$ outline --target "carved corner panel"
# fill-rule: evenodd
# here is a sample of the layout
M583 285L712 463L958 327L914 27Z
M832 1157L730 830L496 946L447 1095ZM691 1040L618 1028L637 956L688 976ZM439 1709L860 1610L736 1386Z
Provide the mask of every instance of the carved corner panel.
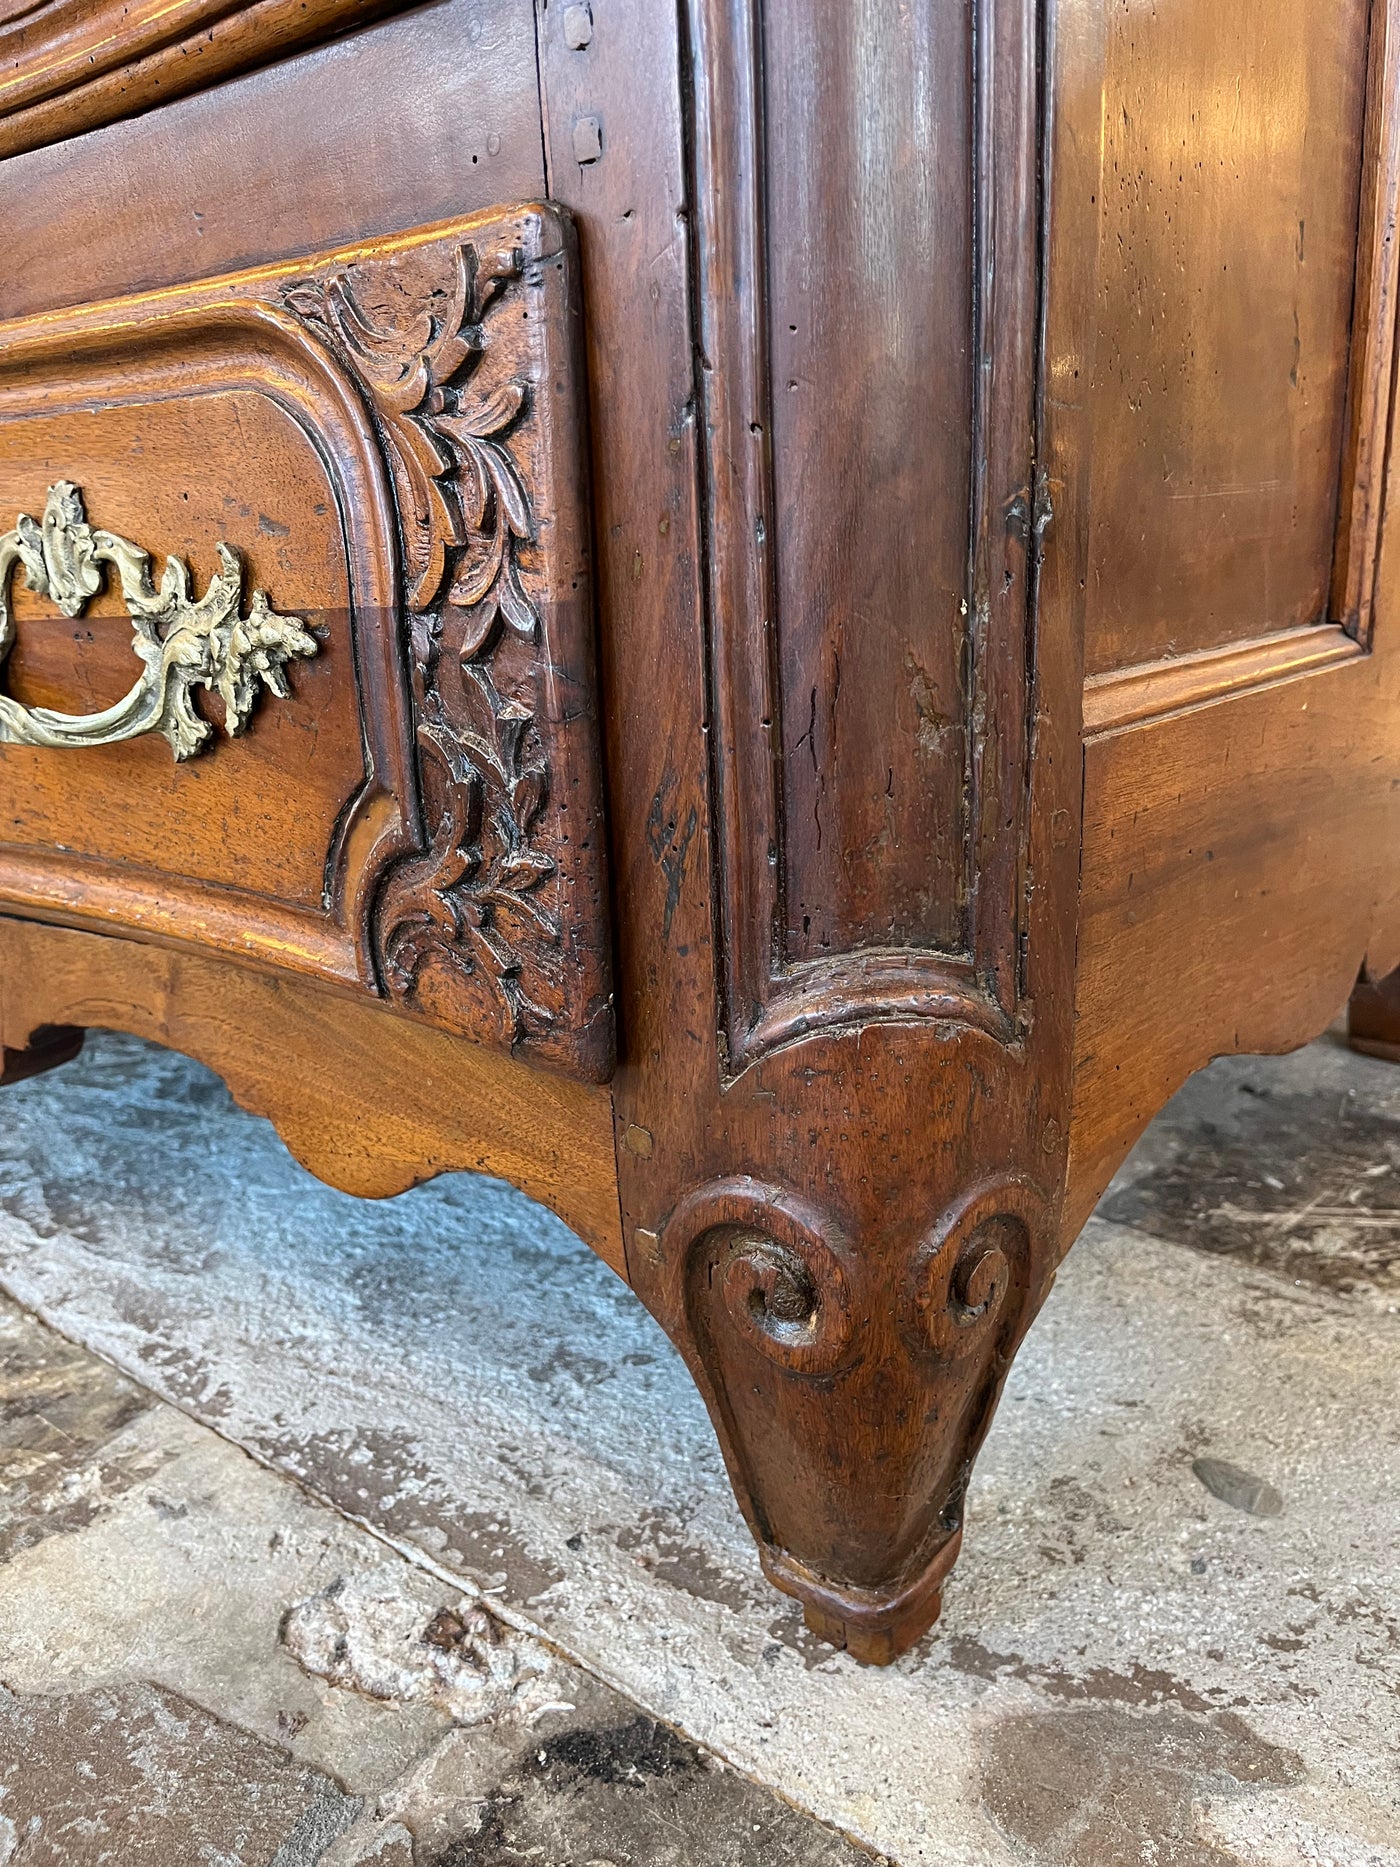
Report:
M288 284L281 300L359 385L378 431L397 509L426 849L399 858L384 875L374 912L374 945L385 988L398 1003L470 1035L494 1023L503 1042L549 1052L567 1044L592 1075L608 1073L612 1044L599 768L592 672L592 610L577 319L569 229L561 218L482 226L478 236L323 270Z
M875 1020L954 1020L1015 1043L1022 1021L1032 617L1037 546L1051 520L1049 489L1034 467L1040 306L1038 13L1031 0L980 0L971 8L912 7L892 35L900 50L875 72L861 54L859 8L812 27L806 7L757 7L749 0L690 0L695 76L695 248L706 421L702 471L709 549L708 620L718 745L714 768L722 1012L728 1072L813 1030Z
M28 484L23 462L70 448L69 474L106 511L162 513L163 538L187 551L218 519L242 547L258 589L242 616L242 567L227 545L207 595L191 607L184 559L172 555L157 595L142 550L57 508L0 541L0 558L72 617L116 569L147 672L116 717L31 703L92 685L107 653L96 614L92 665L36 616L2 615L17 692L0 702L0 736L38 752L0 754L0 791L44 802L43 833L0 847L0 895L21 907L233 950L360 985L443 1028L603 1079L612 1070L613 1030L596 709L584 412L571 226L557 211L525 207L166 293L0 328L0 464L6 484ZM123 744L117 766L115 742L166 729L180 758L206 746L211 724L189 698L197 682L217 690L239 746L206 751L204 805L241 793L252 805L212 820L188 781L162 777ZM282 692L287 656L308 657L285 702L250 715L253 682ZM64 783L42 762L57 744L104 748L65 761ZM116 821L102 822L94 794L113 793ZM223 652L222 625L237 635L238 669ZM64 551L82 589L58 574ZM181 479L199 450L200 478Z

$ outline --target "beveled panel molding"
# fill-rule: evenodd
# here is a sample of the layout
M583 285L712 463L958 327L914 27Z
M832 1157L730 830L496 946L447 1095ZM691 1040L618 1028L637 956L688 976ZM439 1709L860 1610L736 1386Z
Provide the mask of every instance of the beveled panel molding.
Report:
M1347 661L1365 652L1364 645L1340 626L1325 624L1310 628L1284 630L1264 638L1126 668L1088 678L1084 690L1084 733L1091 736L1159 719Z
M829 98L809 121L779 108L786 84L806 98L813 80L806 28L748 0L689 0L695 88L695 226L707 562L706 595L715 726L711 742L724 1070L732 1077L772 1048L856 1023L936 1021L976 1027L1012 1045L1022 1027L1026 838L1036 564L1051 517L1050 488L1036 468L1041 113L1036 71L1041 20L1031 0L978 0L963 52L974 68L972 87L940 35L963 32L960 13L919 15L924 76L942 87L934 114L953 172L939 177L939 200L958 201L958 174L968 177L965 215L939 214L940 253L907 234L911 290L872 282L862 303L873 363L911 344L900 446L880 427L880 458L860 456L867 387L861 359L823 321L823 301L846 290L875 232L861 218L878 210L823 168L801 197L820 225L794 230L770 199L782 176L808 172L793 150L807 136L813 163L858 137L864 94ZM797 486L836 432L861 466L861 522L848 522L829 574L816 565ZM908 165L933 163L899 64L882 134L909 136ZM957 569L950 587L931 588L911 527ZM949 384L960 347L937 318L973 338L963 401ZM957 418L933 419L918 395L936 377ZM918 190L893 188L890 213L918 215ZM931 320L919 309L935 290L958 301ZM820 942L800 904L826 902ZM837 726L840 707L867 706L870 717ZM790 413L814 384L822 391L806 417ZM881 802L865 783L876 747ZM844 680L845 662L883 657Z
M583 395L571 225L556 209L513 208L197 285L0 326L0 424L13 424L7 459L22 459L23 424L80 409L155 411L237 393L268 399L310 440L331 481L352 599L314 665L356 699L363 779L339 804L325 853L319 910L241 874L236 889L194 881L183 849L106 859L99 827L0 845L0 902L106 927L127 925L355 983L444 1029L534 1055L597 1081L611 1073L614 1043L595 694ZM296 808L297 746L287 738L287 770L253 779L258 811ZM89 486L125 471L93 441L94 457L65 464ZM254 576L288 529L264 514L250 561ZM187 707L171 743L193 751L210 724ZM236 599L229 560L201 605ZM224 698L231 729L245 723L244 693L236 680ZM246 627L274 629L266 603L256 597ZM259 716L251 724L264 758L280 757ZM122 577L129 602L146 603L136 569ZM293 530L276 549L295 570L299 545ZM45 783L41 771L15 765L13 783ZM124 702L152 728L151 699ZM253 489L229 484L223 501L236 507ZM267 475L300 471L268 459ZM161 476L159 448L142 471ZM72 809L84 814L79 774Z

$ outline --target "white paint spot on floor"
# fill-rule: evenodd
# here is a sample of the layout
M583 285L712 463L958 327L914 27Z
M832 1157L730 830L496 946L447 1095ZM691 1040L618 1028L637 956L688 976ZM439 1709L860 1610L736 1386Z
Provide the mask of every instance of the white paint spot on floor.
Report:
M404 1593L400 1569L387 1567L376 1576L340 1579L289 1609L281 1629L282 1643L306 1672L339 1687L397 1703L428 1702L461 1726L516 1717L533 1724L548 1710L572 1711L573 1706L560 1698L549 1657L480 1608L466 1603L425 1616L421 1602Z

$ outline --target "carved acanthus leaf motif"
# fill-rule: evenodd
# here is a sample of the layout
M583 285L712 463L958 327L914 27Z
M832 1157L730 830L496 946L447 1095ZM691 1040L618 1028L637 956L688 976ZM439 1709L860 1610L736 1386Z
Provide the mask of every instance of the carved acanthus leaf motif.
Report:
M517 249L486 253L467 243L453 249L448 276L424 307L392 325L367 313L365 284L346 273L293 286L284 300L357 377L376 419L399 511L409 632L416 666L420 787L431 817L433 799L442 800L429 851L398 863L381 888L374 924L385 988L398 1000L413 1003L430 960L445 964L468 982L483 971L492 980L508 1043L548 1031L554 1016L531 985L562 936L558 915L539 895L557 865L533 838L549 789L549 770L536 727L533 691L501 692L496 676L502 628L518 643L536 640L541 618L522 581L518 552L536 538L530 495L510 441L530 417L530 384L493 366L492 311L501 308L524 269ZM450 640L462 677L444 681L438 661Z
M0 662L13 644L14 628L8 600L10 577L19 564L30 589L54 602L64 616L77 617L100 589L107 564L115 568L134 628L133 649L145 668L139 680L116 705L91 715L70 715L43 708L28 708L0 693L0 741L53 748L107 745L159 731L181 762L199 752L211 737L212 727L193 707L193 690L200 686L221 696L227 733L238 737L247 727L260 687L287 699L286 662L318 653L318 644L300 618L276 613L262 590L254 590L246 618L243 614L244 574L239 556L225 543L218 546L221 565L201 599L192 598L189 568L179 557L168 557L159 592L154 586L148 554L128 540L88 526L79 488L62 480L50 489L41 526L22 513L14 529L0 538Z
M484 316L521 270L520 255L513 250L480 257L473 246L458 247L444 310L419 314L405 329L381 328L365 313L348 274L291 288L284 302L317 329L359 377L377 414L402 523L407 605L425 612L444 597L454 607L474 613L463 653L475 653L486 643L497 617L526 638L535 635L539 617L520 580L516 551L534 536L530 502L517 465L504 440L526 408L527 385L512 379L481 391L475 379L490 346Z
M556 945L561 935L557 916L535 897L539 885L556 871L553 860L528 840L546 794L547 773L528 742L533 720L527 709L500 698L486 669L474 666L467 673L479 696L480 727L459 741L437 724L422 724L418 733L420 749L445 776L445 804L429 853L396 866L381 894L376 927L389 989L401 996L411 993L423 964L436 954L468 975L481 963L495 980L511 1043L550 1027L550 1012L530 997L521 950L522 922L535 941Z

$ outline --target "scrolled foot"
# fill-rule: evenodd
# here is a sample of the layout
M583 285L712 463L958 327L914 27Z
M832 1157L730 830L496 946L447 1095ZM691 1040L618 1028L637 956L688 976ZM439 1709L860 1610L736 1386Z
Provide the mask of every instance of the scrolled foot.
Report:
M713 1182L680 1202L659 1241L663 1283L652 1299L694 1370L718 1430L729 1471L770 1581L801 1602L811 1631L868 1663L887 1664L911 1646L939 1616L943 1585L958 1555L966 1481L1012 1356L1048 1285L1048 1197L1025 1177L1005 1175L984 1181L951 1202L922 1236L866 1235L856 1242L841 1216L780 1185L744 1175Z

